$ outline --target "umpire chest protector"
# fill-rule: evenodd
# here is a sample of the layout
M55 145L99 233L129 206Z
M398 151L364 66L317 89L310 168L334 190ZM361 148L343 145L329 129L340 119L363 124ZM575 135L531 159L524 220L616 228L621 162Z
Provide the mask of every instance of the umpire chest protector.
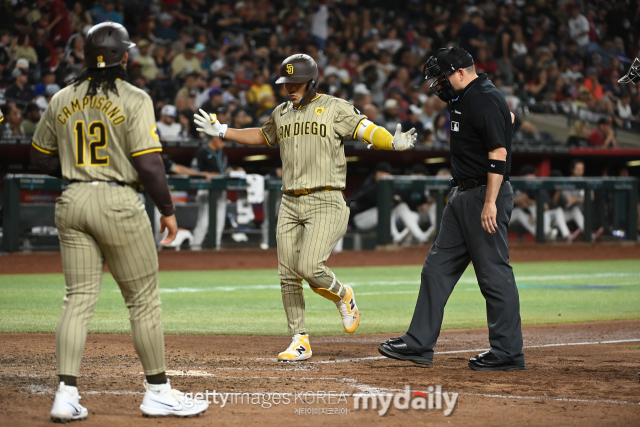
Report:
M484 74L479 74L451 104L450 117L450 135L451 169L452 175L457 181L471 179L486 178L488 165L488 154L497 144L507 149L506 170L505 175L509 175L511 163L511 146L513 130L510 111L503 95Z

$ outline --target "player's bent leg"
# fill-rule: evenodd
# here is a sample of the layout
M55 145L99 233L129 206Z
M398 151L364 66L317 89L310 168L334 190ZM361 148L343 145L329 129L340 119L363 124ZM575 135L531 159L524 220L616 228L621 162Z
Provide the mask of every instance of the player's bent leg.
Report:
M310 194L301 199L304 207L305 216L304 220L305 228L299 259L298 272L310 285L312 290L322 296L334 302L339 310L343 322L343 326L348 333L354 332L359 324L360 314L356 304L353 290L349 287L342 284L325 264L338 240L345 235L348 220L349 211L340 191L329 191Z
M292 339L290 346L283 352L279 353L278 358L279 361L301 361L309 359L312 355L312 351L310 346L309 337L307 334L295 334Z

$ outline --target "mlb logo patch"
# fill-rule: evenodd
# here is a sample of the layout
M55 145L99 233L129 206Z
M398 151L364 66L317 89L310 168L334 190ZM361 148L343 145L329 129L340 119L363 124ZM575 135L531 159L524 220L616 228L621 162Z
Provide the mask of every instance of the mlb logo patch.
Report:
M459 122L453 121L451 123L451 131L458 132L459 130Z

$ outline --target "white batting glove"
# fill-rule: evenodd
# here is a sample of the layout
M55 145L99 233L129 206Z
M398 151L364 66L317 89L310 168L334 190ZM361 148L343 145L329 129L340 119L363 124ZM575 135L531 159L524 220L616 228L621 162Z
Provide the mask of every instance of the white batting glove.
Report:
M402 128L401 124L397 124L396 131L394 137L392 141L392 146L394 150L398 151L402 151L407 150L413 148L417 138L415 128L411 128L408 132L402 133Z
M196 113L194 115L194 123L199 126L197 129L197 131L206 133L211 136L217 136L223 139L228 127L225 123L223 126L217 119L216 114L208 114L203 110L199 108L200 115Z

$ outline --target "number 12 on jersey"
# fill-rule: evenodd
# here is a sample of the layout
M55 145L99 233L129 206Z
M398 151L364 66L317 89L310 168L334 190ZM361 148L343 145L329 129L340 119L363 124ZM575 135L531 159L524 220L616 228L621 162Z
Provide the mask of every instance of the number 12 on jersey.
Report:
M105 124L101 121L94 121L89 124L88 129L88 137L94 138L87 143L85 135L85 124L83 120L77 120L74 127L76 140L76 166L86 166L86 150L89 154L89 161L88 166L104 166L109 165L109 155L100 158L98 150L106 148L108 142L107 137L107 132Z

